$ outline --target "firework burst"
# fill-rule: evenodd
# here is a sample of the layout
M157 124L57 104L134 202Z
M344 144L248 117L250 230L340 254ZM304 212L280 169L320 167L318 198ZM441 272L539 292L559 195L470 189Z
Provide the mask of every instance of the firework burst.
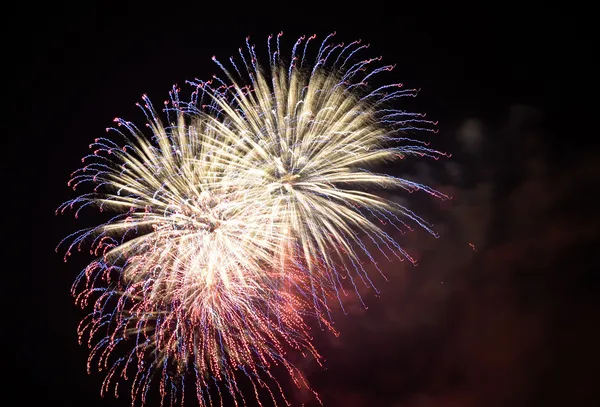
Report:
M132 399L144 403L153 382L158 382L162 399L183 402L185 378L192 371L197 398L201 406L224 402L218 383L225 387L236 405L245 398L235 379L247 376L260 403L258 388L265 388L274 400L287 401L271 367L283 366L297 386L309 387L302 374L287 357L289 349L321 359L311 340L307 318L333 331L327 299L337 298L343 308L341 279L358 280L375 289L363 264L366 258L379 270L374 256L413 260L380 225L385 223L402 232L413 223L433 232L424 220L405 207L385 199L373 192L382 188L402 188L410 192L421 190L444 200L448 197L426 186L373 171L374 166L410 155L437 159L444 154L405 136L419 130L433 131L434 124L422 115L392 108L392 101L417 94L399 84L370 87L368 82L377 75L392 70L393 66L374 66L381 58L355 59L369 45L331 43L333 33L320 44L314 63L308 60L307 49L314 36L297 40L286 63L279 49L280 34L268 40L266 64L260 65L254 47L246 40L247 50L227 67L212 57L228 79L189 82L195 87L191 100L183 103L175 86L165 104L166 126L145 95L141 106L153 137L148 138L131 122L115 118L123 145L102 137L89 146L94 152L82 159L86 166L72 173L71 187L93 185L93 190L65 203L57 211L93 206L116 214L110 221L67 237L67 253L87 247L98 258L83 270L73 287L73 294L82 307L93 302L92 311L80 326L80 339L87 335L91 350L88 368L94 363L107 372L103 393L113 382L117 394L119 378L132 377ZM370 241L380 254L371 254L363 241ZM209 389L215 384L220 402L212 399Z
M281 234L292 237L284 241L299 258L311 283L313 295L321 296L322 291L339 293L342 288L339 278L360 279L369 287L376 289L362 265L361 258L368 258L376 267L376 262L362 240L369 240L386 259L414 260L380 225L389 224L402 233L416 224L435 234L428 223L407 208L368 191L400 188L410 192L421 190L441 199L448 199L446 195L423 184L372 171L373 167L411 155L436 159L446 154L428 147L428 143L407 137L408 133L423 131L435 132L436 122L424 119L426 115L390 108L395 99L416 96L418 89L406 89L399 83L370 88L368 83L378 75L393 70L393 65L373 67L381 58L353 60L360 51L369 47L357 41L347 44L329 42L335 34L329 35L320 46L314 63L308 63L306 56L307 45L315 36L298 39L291 52L288 65L283 62L279 45L280 33L274 42L271 36L268 40L268 67L262 67L252 45L246 39L248 58L242 54L243 70L231 59L230 69L212 57L226 75L228 82L215 76L211 82L193 81L200 94L208 94L210 103L202 106L212 113L211 125L215 133L238 138L243 145L243 167L232 173L246 188L256 192L258 200L270 208ZM196 113L198 100L187 106Z
M271 365L283 365L298 385L307 386L302 373L285 359L286 349L294 349L320 357L312 345L303 317L313 315L312 304L291 292L290 285L302 287L302 277L291 271L283 275L275 261L284 243L272 211L227 173L240 170L230 146L237 142L212 133L204 117L195 117L187 125L182 113L168 129L162 124L146 97L144 108L154 137L146 139L132 123L117 119L117 130L127 143L122 148L109 139L98 139L89 147L95 150L83 160L87 165L73 173L70 183L74 189L85 183L95 183L94 190L62 205L59 210L78 207L77 212L89 204L99 205L100 209L119 213L107 223L73 234L65 259L75 249L80 250L85 242L91 242L90 254L101 256L82 272L72 288L77 303L84 307L93 301L93 310L79 327L80 341L87 333L90 352L88 371L93 363L108 371L102 392L106 392L114 376L128 379L128 368L134 367L132 398L144 402L154 377L159 380L161 396L175 398L187 372L195 371L197 396L202 406L213 404L208 390L213 382L225 382L235 401L241 396L235 380L235 372L248 376L254 386L266 387L264 379L278 382L270 373ZM109 359L117 346L132 348L124 358Z

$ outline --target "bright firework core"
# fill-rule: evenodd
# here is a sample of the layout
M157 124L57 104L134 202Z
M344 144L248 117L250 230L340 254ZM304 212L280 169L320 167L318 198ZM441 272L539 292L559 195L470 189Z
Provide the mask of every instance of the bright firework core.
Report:
M269 37L263 66L247 38L247 49L225 66L213 58L226 77L188 83L195 87L190 101L183 102L174 86L161 119L146 95L139 106L145 115L151 138L130 122L117 118L114 129L122 143L102 136L89 145L93 152L82 159L85 166L73 173L69 186L94 185L93 189L60 206L59 211L93 205L115 214L111 221L70 235L66 257L87 244L95 258L76 280L71 291L82 308L92 302L91 313L81 322L79 334L91 347L88 369L94 364L108 372L101 392L106 392L121 379L132 380L131 398L144 404L153 383L157 383L162 398L183 401L185 383L190 383L201 407L246 399L237 380L251 382L257 402L262 398L257 389L263 388L276 405L289 402L273 369L281 366L296 386L311 389L301 372L288 358L290 350L311 356L320 364L321 357L313 345L308 323L316 319L322 328L332 330L330 301L344 308L345 280L359 293L357 283L377 290L365 268L365 260L383 275L376 259L415 261L381 225L397 233L409 232L415 224L434 234L429 224L408 208L366 191L383 188L412 192L418 189L443 200L448 197L422 184L371 171L376 165L410 156L438 159L443 154L409 135L421 131L434 132L435 123L425 119L425 115L396 108L393 103L418 93L397 83L369 88L370 78L393 70L393 65L376 66L382 58L357 58L368 46L357 40L348 44L332 42L333 34L323 39L312 62L307 55L308 45L316 36L298 38L287 62L283 59L278 37Z
M212 233L219 227L226 211L227 202L219 202L217 198L213 196L207 191L203 191L200 195L187 201L180 211L175 210L171 216L175 224L178 226L201 229L205 229Z

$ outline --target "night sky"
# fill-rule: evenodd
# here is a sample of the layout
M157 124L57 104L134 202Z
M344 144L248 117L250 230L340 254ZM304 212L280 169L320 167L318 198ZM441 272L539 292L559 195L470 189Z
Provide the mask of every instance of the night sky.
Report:
M411 159L389 169L395 173L416 178L455 197L444 204L424 196L413 199L415 210L434 223L439 239L418 231L401 239L408 251L419 259L419 265L385 263L389 283L373 274L381 295L361 289L369 309L362 309L355 295L348 298L349 315L334 313L340 337L316 330L314 342L327 361L325 370L308 361L298 362L327 407L400 407L593 406L600 401L600 316L597 241L600 219L595 191L600 180L600 155L597 151L597 111L593 111L592 24L578 12L521 5L487 10L470 7L402 6L372 2L338 8L339 14L325 12L320 6L289 2L264 7L248 4L240 9L226 2L149 5L123 2L110 6L54 5L28 12L30 44L25 55L31 70L25 86L28 137L11 137L7 142L9 183L23 176L27 180L15 182L16 203L8 214L10 223L28 210L13 239L27 253L10 261L4 272L17 275L17 285L6 285L11 327L5 322L3 336L16 343L8 347L12 387L3 393L8 405L130 406L126 383L120 399L99 396L103 373L86 374L87 348L77 344L76 327L84 313L73 305L69 286L89 258L78 255L65 264L55 244L94 217L75 222L72 215L54 216L55 208L75 194L66 184L95 137L102 137L116 115L140 124L144 118L135 106L145 92L158 104L167 97L172 85L178 83L184 96L189 94L185 79L208 78L219 70L211 61L213 54L225 61L241 47L247 34L258 47L265 47L267 35L283 31L282 46L289 50L299 35L316 33L321 40L335 29L338 42L359 39L371 43L369 56L384 56L384 63L397 64L391 79L422 90L418 98L402 101L400 108L428 112L428 117L439 121L439 134L426 136L435 147L454 154L450 159L433 162ZM292 401L314 405L308 395L291 391Z

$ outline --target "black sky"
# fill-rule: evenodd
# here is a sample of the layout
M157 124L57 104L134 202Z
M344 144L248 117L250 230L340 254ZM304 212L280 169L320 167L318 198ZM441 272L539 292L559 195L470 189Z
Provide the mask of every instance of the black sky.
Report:
M582 10L551 9L523 3L491 9L469 6L400 5L396 2L339 6L336 14L320 5L283 3L269 6L193 2L150 6L143 2L96 4L51 4L28 12L26 103L28 136L5 141L11 155L5 167L23 201L11 213L28 210L30 223L17 232L28 252L23 259L8 261L18 273L18 286L7 291L14 328L4 327L14 346L9 347L14 390L4 392L8 405L129 406L129 399L99 398L101 373L85 374L87 348L77 345L75 329L82 313L71 304L70 283L85 264L84 256L66 264L53 249L60 239L82 226L70 216L54 217L56 206L74 195L65 184L93 139L102 136L116 115L134 121L143 120L134 105L144 92L159 103L176 82L186 94L185 79L208 78L219 69L210 61L213 54L225 59L238 50L247 35L260 47L268 34L283 31L282 44L291 46L299 35L316 33L321 39L334 29L344 42L360 38L372 44L370 53L396 65L393 78L423 91L407 108L426 112L441 123L434 142L454 154L450 162L396 169L423 178L457 198L448 206L423 203L423 208L442 230L440 240L417 234L405 244L422 258L417 268L389 265L390 283L381 282L381 298L367 293L368 311L351 305L350 316L339 316L340 338L317 334L317 344L328 361L326 371L307 364L305 371L328 407L519 406L593 406L598 401L599 283L593 250L599 224L594 197L599 163L590 87L592 83L592 26Z

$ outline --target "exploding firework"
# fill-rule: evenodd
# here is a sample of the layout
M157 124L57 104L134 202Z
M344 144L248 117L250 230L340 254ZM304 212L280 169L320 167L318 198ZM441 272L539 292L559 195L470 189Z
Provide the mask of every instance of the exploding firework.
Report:
M234 374L241 371L255 385L265 386L265 379L277 382L270 372L270 365L282 365L298 385L307 386L301 372L285 359L286 349L296 349L320 357L312 345L303 317L311 315L313 305L290 290L290 286L302 287L304 278L287 266L288 273L282 274L277 260L284 239L270 208L252 196L251 192L226 174L240 169L234 158L236 141L212 132L204 118L194 117L187 125L181 113L173 125L165 129L146 97L144 109L150 119L153 139L146 139L132 123L116 120L128 133L120 132L126 141L124 148L105 138L97 139L90 147L95 151L82 160L88 164L73 173L70 184L75 188L86 182L96 184L94 190L62 205L60 211L78 206L78 211L89 204L97 204L101 210L115 211L119 214L106 223L74 234L65 257L91 239L90 253L100 257L82 272L72 288L77 303L84 307L93 299L93 311L82 322L79 330L80 340L87 334L90 351L88 371L93 363L108 371L102 392L107 391L114 376L128 379L128 368L134 367L132 397L144 403L153 378L159 377L161 396L175 398L187 372L195 371L197 396L202 406L213 404L208 390L214 381L225 382L234 400L241 396ZM111 356L118 346L131 348L125 357L112 360Z
M368 191L397 188L411 192L422 190L440 199L448 199L446 195L422 184L372 171L375 166L411 155L436 159L447 154L428 148L428 143L407 137L407 132L434 131L435 122L424 119L426 115L390 108L395 99L417 96L417 89L405 89L398 83L369 88L369 82L378 75L393 70L393 65L371 67L382 59L372 58L352 62L359 51L370 47L357 41L347 44L329 42L335 33L328 36L320 46L314 63L307 62L306 51L308 44L315 36L297 39L287 64L283 62L279 44L280 32L273 45L272 36L267 41L269 68L262 67L252 45L246 40L248 59L241 53L243 70L230 58L230 69L212 57L230 81L222 80L216 76L209 82L193 82L199 91L209 95L210 104L205 105L214 115L212 122L216 133L239 138L244 145L243 167L232 175L241 179L245 187L256 191L260 201L270 208L281 229L279 233L292 237L284 242L299 259L312 287L312 294L328 301L323 292L339 293L343 288L339 277L348 278L354 286L356 277L371 288L376 289L362 265L361 257L376 263L363 240L370 242L383 257L414 261L402 247L380 227L386 223L400 231L411 230L410 223L417 224L434 234L429 224L409 209Z
M401 83L370 88L368 82L378 74L392 70L392 66L373 67L381 58L355 60L368 45L331 43L332 34L321 43L313 63L308 60L307 49L314 36L297 40L286 63L279 50L280 35L267 41L267 64L261 66L254 47L246 39L247 50L227 68L213 57L228 79L189 82L195 87L191 100L183 103L175 86L165 104L166 125L145 95L141 106L153 137L148 138L131 122L115 119L123 144L101 137L89 146L94 152L82 159L86 166L72 173L71 187L94 185L93 190L63 204L58 212L93 205L116 215L104 224L69 235L67 255L86 246L97 259L83 270L73 287L73 295L82 307L93 302L92 311L80 324L80 340L86 335L91 349L88 370L94 364L108 372L102 391L118 390L119 377L132 380L131 397L144 403L153 383L159 383L161 397L183 402L186 376L191 376L201 406L223 403L222 386L236 405L245 398L235 379L245 377L253 384L255 397L260 404L259 388L265 388L274 401L288 401L271 368L282 365L297 386L309 387L302 374L286 356L291 349L321 359L311 340L307 318L333 331L327 299L336 298L343 308L341 280L348 278L356 288L356 278L374 288L363 265L365 257L378 267L364 240L387 258L412 259L379 224L386 223L402 232L414 223L433 233L428 223L409 210L370 191L386 188L403 188L411 192L419 189L444 200L446 196L421 184L373 171L374 166L409 155L437 158L444 154L405 134L420 130L432 131L435 124L420 114L391 108L394 99L416 95L417 89L403 89ZM220 402L212 399L210 388L216 388Z

